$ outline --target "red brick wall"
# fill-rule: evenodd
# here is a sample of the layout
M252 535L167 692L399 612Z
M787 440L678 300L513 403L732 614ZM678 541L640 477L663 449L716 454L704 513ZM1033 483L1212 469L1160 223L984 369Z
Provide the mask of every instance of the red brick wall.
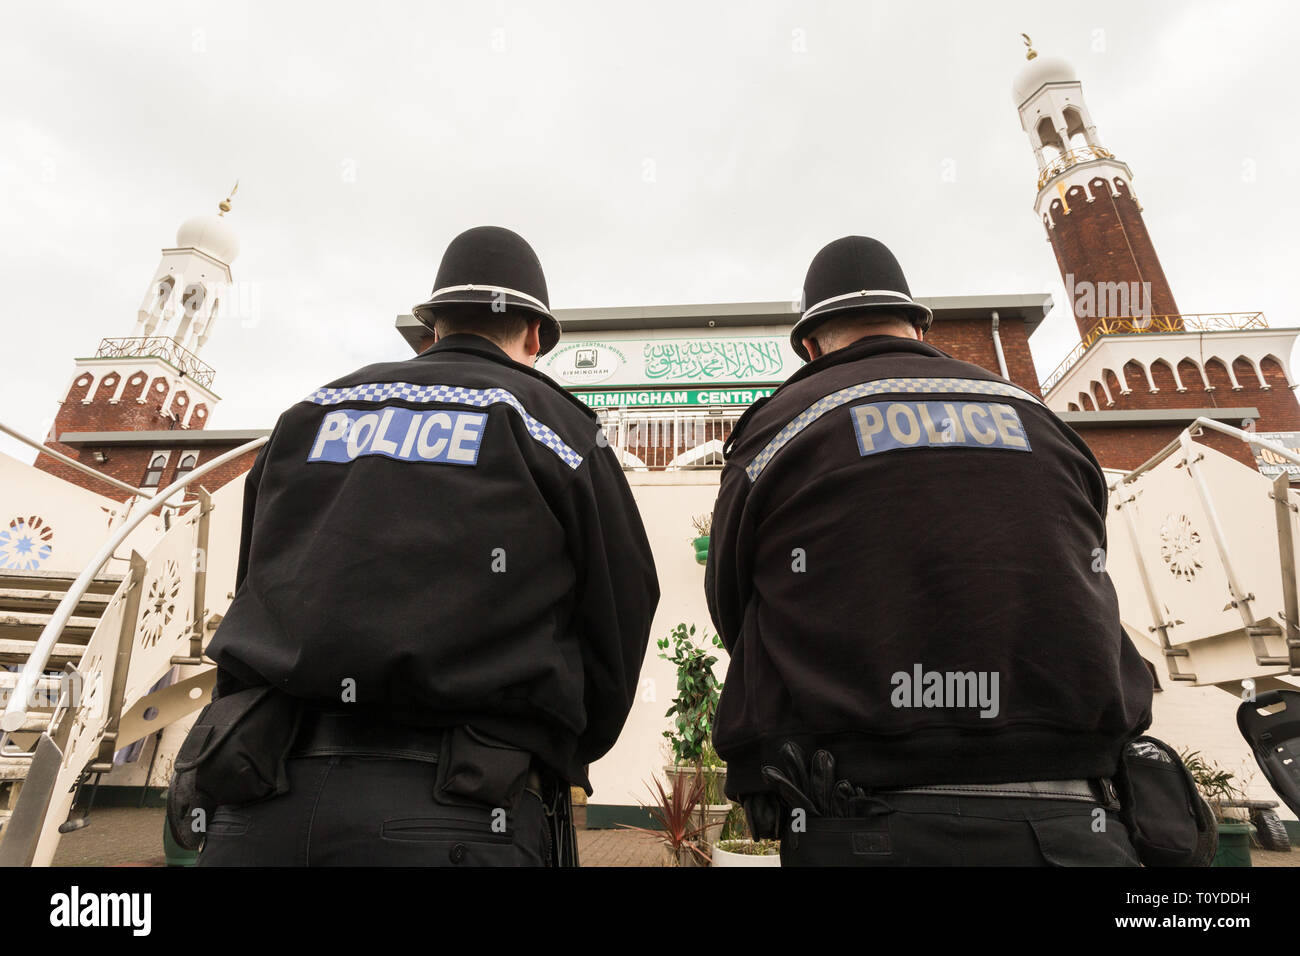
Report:
M1140 367L1131 361L1123 369L1131 391L1128 396L1120 395L1112 376L1108 377L1115 403L1108 407L1098 388L1099 409L1105 411L1205 408L1257 408L1260 414L1254 426L1257 431L1300 431L1300 405L1279 364L1271 359L1262 360L1261 365L1269 390L1260 389L1253 367L1243 359L1236 359L1233 368L1241 389L1233 390L1225 368L1216 361L1207 362L1207 375L1214 390L1207 391L1195 366L1189 362L1180 363L1179 374L1187 391L1177 392L1170 367L1164 362L1152 363L1152 378L1160 391L1152 395ZM1110 428L1087 427L1077 429L1104 467L1126 469L1137 467L1171 441L1188 423L1175 425ZM1227 436L1212 435L1207 439L1210 445L1247 464L1254 465L1254 460L1245 444ZM1243 421L1233 418L1224 423L1240 429Z
M1052 224L1046 229L1063 279L1071 273L1075 283L1151 283L1150 311L1157 315L1177 315L1179 311L1139 209L1128 188L1114 180L1112 184L1117 195L1112 195L1105 184L1092 186L1095 200L1089 202L1082 186L1074 186L1066 195L1069 211L1058 197L1050 206ZM1075 317L1081 336L1085 338L1098 321L1099 311L1093 315ZM1073 311L1078 303L1070 302ZM1094 303L1100 311L1102 303Z
M76 378L58 412L46 445L114 478L136 487L142 482L150 460L156 451L172 450L158 487L164 487L173 480L184 451L191 447L186 444L186 432L201 430L207 423L207 404L199 402L189 429L179 428L178 421L185 416L191 396L180 389L170 397L170 408L176 419L163 416L161 405L166 395L166 378L138 372L131 375L117 404L109 402L116 389L120 373L103 370L94 383L94 400L89 404L82 403L91 386L78 386ZM64 432L100 432L123 431L173 431L176 437L158 446L120 447L69 446L53 439ZM97 493L125 501L127 493L41 453L34 462L37 468ZM200 482L210 491L214 491L251 467L254 455L244 455ZM234 448L235 444L202 448L198 458L200 465ZM109 459L103 463L94 461L95 451L103 451ZM156 390L157 383L164 384L164 391ZM132 385L141 375L146 380ZM206 413L202 416L196 415L200 408ZM184 394L185 404L178 400Z
M992 316L986 318L956 320L936 319L925 340L960 360L979 365L996 374L1000 373L992 337ZM999 325L999 335L1008 369L1008 379L1036 396L1041 396L1037 374L1029 347L1028 335L1023 320L1016 318L1001 318Z

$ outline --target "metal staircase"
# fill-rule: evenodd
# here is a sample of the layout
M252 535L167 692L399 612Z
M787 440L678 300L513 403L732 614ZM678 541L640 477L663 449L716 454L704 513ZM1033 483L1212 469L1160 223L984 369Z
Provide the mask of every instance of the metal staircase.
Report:
M58 571L0 569L0 699L6 700L20 679L15 666L25 664L42 632L75 580L75 574ZM52 719L63 677L58 668L79 663L89 639L123 579L122 574L102 574L92 580L88 588L74 607L72 616L49 660L51 667L38 682L35 698L27 709L25 722L10 736L14 745L27 753ZM30 757L0 756L0 833L18 798L30 764Z
M221 616L209 607L207 580L212 497L199 484L206 475L267 442L262 437L209 461L131 511L79 573L0 570L0 720L0 806L0 865L49 865L82 775L111 771L114 752L187 716L208 702L215 679L215 669L203 657L203 647ZM103 569L137 528L164 506L170 508L165 531L144 554L131 550L126 574L107 574ZM221 516L238 525L242 488L237 484L222 499L235 505ZM176 665L184 665L181 680L154 691L161 678ZM197 488L197 501L181 502L185 488ZM224 610L220 596L211 603Z
M1247 685L1258 690L1293 688L1300 673L1300 602L1297 597L1297 543L1300 539L1300 491L1292 490L1285 472L1272 481L1254 469L1196 440L1210 430L1265 448L1284 459L1300 463L1300 455L1255 435L1202 417L1153 458L1111 485L1110 550L1105 563L1119 595L1122 619L1130 632L1158 642L1173 681L1217 686L1239 697Z

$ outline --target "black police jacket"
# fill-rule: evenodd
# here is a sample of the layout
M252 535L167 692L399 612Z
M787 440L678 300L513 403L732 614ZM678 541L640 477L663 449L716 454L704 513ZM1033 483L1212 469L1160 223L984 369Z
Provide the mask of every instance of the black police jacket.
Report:
M1121 625L1114 588L1105 571L1107 489L1100 467L1084 442L1034 396L978 366L958 361L931 345L899 337L871 336L806 365L739 422L731 437L714 515L705 583L711 616L731 656L715 724L714 745L727 764L730 796L766 789L759 772L787 739L834 753L838 777L876 787L1100 777L1115 772L1123 743L1149 725L1153 681Z
M453 334L411 360L369 366L324 386L282 414L247 478L236 594L207 651L219 666L217 694L264 683L322 705L345 703L421 726L467 725L531 752L572 783L591 790L583 767L612 748L630 709L659 592L650 546L627 482L591 411L543 375L512 360L484 337Z

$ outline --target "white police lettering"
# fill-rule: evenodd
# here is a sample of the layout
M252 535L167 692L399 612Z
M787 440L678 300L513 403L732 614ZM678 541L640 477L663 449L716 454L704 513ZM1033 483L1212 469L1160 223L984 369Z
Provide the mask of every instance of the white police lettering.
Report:
M926 447L978 447L1031 451L1022 423L1014 408L1006 404L977 402L877 402L850 408L855 436L862 456L903 448Z
M402 461L429 462L476 466L487 417L486 413L462 411L419 412L401 407L387 407L379 411L337 410L327 413L321 422L308 461L344 463L366 456L380 456Z

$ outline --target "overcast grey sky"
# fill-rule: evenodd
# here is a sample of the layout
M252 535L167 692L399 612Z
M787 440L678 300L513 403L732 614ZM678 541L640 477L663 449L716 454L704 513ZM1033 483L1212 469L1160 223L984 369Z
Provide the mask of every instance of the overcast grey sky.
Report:
M0 314L5 374L0 377L0 420L43 438L77 356L92 354L101 337L128 334L160 253L185 218L210 211L241 180L231 215L243 245L233 273L260 290L261 322L219 326L203 355L217 369L215 428L266 426L309 390L364 363L409 355L392 321L428 293L445 243L470 225L499 224L519 230L541 255L555 308L791 299L819 246L845 233L872 235L892 246L918 295L1051 292L1059 305L1033 341L1043 377L1076 340L1053 256L1032 209L1037 169L1009 90L1024 59L1019 33L1075 65L1103 144L1128 163L1165 271L1184 312L1263 310L1272 326L1297 325L1295 187L1300 157L1294 61L1300 4L1270 3L665 2L287 3L4 3L0 52Z

